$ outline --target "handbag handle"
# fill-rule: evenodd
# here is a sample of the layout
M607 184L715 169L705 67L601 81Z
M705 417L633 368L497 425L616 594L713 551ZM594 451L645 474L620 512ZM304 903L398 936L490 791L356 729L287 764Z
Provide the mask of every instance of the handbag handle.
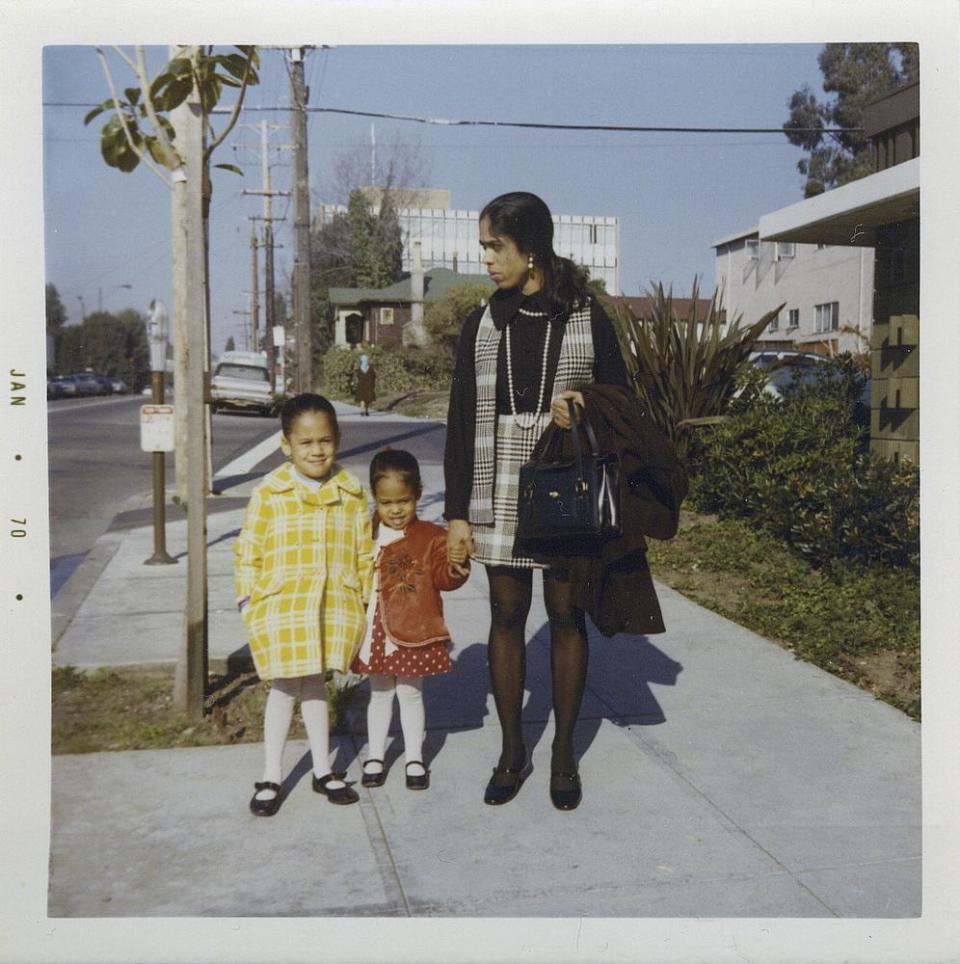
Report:
M580 438L580 428L584 430L587 436L590 454L595 460L599 454L597 440L588 420L582 420L573 399L568 397L567 401L571 424L571 430L577 479L576 486L579 495L586 495L588 488L583 461L583 455Z
M589 419L582 419L580 410L572 399L568 398L567 400L571 421L571 428L577 435L576 428L582 428L586 435L589 446L590 454L595 458L599 457L599 445Z

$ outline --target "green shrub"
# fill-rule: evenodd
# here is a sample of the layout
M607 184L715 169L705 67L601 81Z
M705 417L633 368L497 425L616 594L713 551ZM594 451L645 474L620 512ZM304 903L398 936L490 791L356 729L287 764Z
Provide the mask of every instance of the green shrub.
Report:
M447 388L452 377L453 361L444 349L411 347L398 348L371 347L364 350L376 371L376 390L379 397L421 388ZM323 392L340 398L351 398L353 379L359 363L360 352L335 346L326 353L323 360Z
M784 392L782 402L760 395L721 424L703 429L697 445L691 499L703 511L748 518L783 539L818 566L834 558L862 564L917 565L919 556L918 473L911 465L899 465L868 452L868 437L864 409L858 402L863 381L848 359L824 365L822 374L812 383L793 382Z
M489 299L494 288L491 282L483 281L466 281L452 287L437 299L427 303L424 312L424 324L434 345L445 349L450 354L451 359L455 358L458 341L464 321L479 305Z

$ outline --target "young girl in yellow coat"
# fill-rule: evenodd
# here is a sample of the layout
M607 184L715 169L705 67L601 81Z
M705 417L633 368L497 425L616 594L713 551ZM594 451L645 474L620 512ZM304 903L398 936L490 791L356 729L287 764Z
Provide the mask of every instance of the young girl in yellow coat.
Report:
M256 816L273 816L281 804L282 753L298 696L311 750L314 790L336 804L356 803L359 795L329 770L329 720L324 673L328 670L346 671L362 640L365 627L365 601L370 595L372 579L372 541L367 499L358 480L334 461L341 437L333 404L321 396L305 392L287 401L281 411L281 448L290 461L267 475L253 491L235 549L236 590L258 676L271 682L264 717L265 767L249 807Z

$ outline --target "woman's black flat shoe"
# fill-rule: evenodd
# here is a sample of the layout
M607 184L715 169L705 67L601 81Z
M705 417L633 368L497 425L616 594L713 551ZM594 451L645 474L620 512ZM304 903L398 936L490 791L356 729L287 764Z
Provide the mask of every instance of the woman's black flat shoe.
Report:
M582 800L582 789L578 772L568 773L551 773L550 798L555 808L566 811L576 809ZM561 789L554 786L555 781L564 785Z
M426 790L429 786L429 772L421 761L411 761L406 764L406 768L415 764L424 767L425 772L421 775L411 775L408 771L406 774L406 788L413 790Z
M502 805L513 799L518 792L525 778L526 760L518 767L504 767L498 766L493 769L493 775L486 788L484 796L484 802L489 805Z
M342 780L345 774L338 774L330 773L321 778L313 776L312 787L314 791L325 795L332 804L345 805L356 803L359 799L359 795L350 787L346 785L338 788L328 788L329 781Z
M379 787L384 784L386 776L386 772L383 768L383 760L372 759L368 759L363 765L361 781L361 786L370 788ZM377 773L370 773L366 772L366 766L372 763L377 763L381 765L381 770Z
M280 807L282 801L280 784L272 782L255 782L255 790L257 793L264 790L274 790L275 796L269 799L258 799L255 794L251 800L249 806L252 813L257 816L271 816L275 814Z

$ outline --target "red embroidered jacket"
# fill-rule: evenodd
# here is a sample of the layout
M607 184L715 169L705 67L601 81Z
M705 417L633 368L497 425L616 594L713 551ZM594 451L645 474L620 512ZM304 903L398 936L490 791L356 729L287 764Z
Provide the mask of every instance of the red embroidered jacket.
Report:
M433 523L414 519L400 539L383 548L379 556L378 566L381 618L386 635L399 646L418 647L440 640L449 640L450 634L444 620L440 592L454 590L463 585L467 577L450 573L446 544L447 534L445 529Z

